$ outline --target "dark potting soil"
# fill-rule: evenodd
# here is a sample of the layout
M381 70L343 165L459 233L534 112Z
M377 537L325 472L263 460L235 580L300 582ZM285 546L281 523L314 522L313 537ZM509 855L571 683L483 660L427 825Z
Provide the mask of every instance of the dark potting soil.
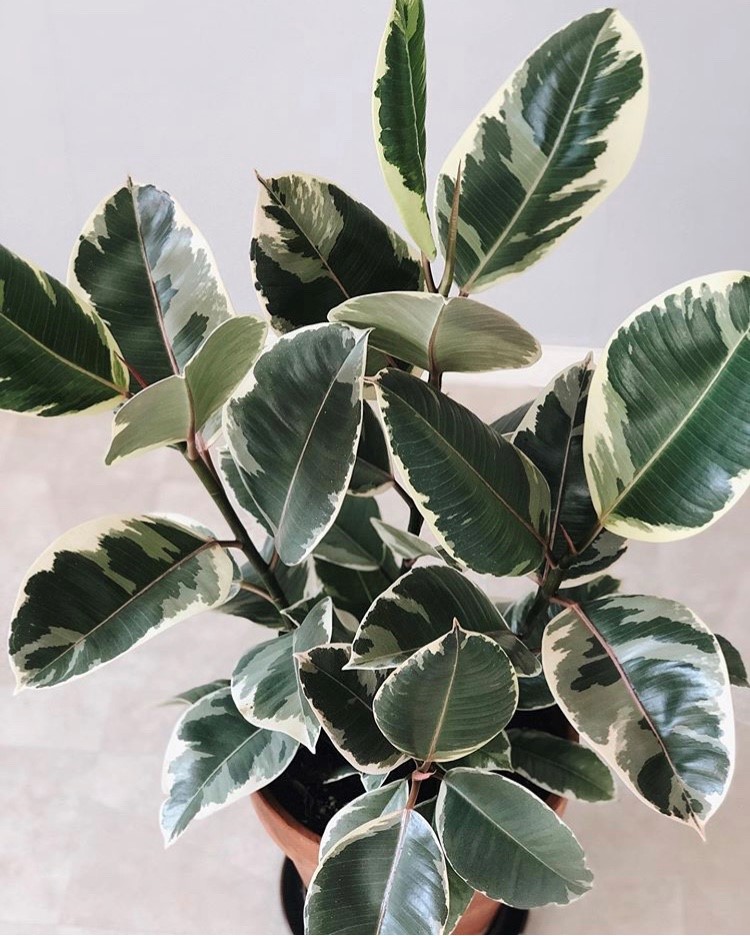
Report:
M322 731L315 754L301 746L286 772L266 788L282 807L307 828L321 835L328 822L337 811L365 791L358 774L333 781L329 780L338 772L346 770L349 765ZM508 727L534 728L565 738L570 736L571 728L560 709L555 706L542 710L516 713ZM428 780L421 785L419 801L424 801L437 795L438 781ZM521 776L510 774L514 779L543 799L550 795ZM410 761L393 771L388 780L409 776L414 767Z

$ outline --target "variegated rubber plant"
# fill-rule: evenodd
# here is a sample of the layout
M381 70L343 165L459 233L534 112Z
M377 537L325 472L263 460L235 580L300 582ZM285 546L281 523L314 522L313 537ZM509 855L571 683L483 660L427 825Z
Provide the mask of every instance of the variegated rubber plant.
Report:
M615 10L596 11L565 26L530 55L470 124L438 173L434 210L428 209L425 158L426 69L423 0L394 0L377 61L373 98L374 135L383 172L415 248L334 183L300 173L261 179L251 247L252 270L263 313L236 316L208 245L167 192L130 180L96 207L72 251L67 287L6 249L0 251L0 407L43 417L115 409L108 464L168 445L192 468L223 516L229 534L178 516L115 516L89 521L62 536L35 562L22 585L10 629L10 657L20 687L45 688L85 675L188 616L212 608L243 617L268 630L225 677L178 694L186 705L167 750L162 828L169 844L197 820L284 774L301 746L314 753L323 733L362 780L364 792L335 814L325 832L304 912L308 933L449 933L477 891L518 908L567 903L588 891L593 879L574 834L527 785L592 802L614 798L613 774L654 810L701 831L726 794L735 761L730 685L748 685L738 651L675 599L619 592L619 582L605 573L632 540L663 542L699 534L736 503L750 480L750 274L732 271L697 277L648 302L619 327L594 367L590 357L560 373L536 399L488 425L441 390L443 373L525 367L539 358L539 344L519 323L469 296L535 263L619 185L637 154L647 108L647 60L633 27ZM470 574L530 577L532 591L514 604L494 602ZM582 743L511 721L520 709L527 725L552 705L559 706ZM408 504L408 526L381 520L378 496L394 491ZM438 285L431 269L439 248L445 261ZM427 777L438 795L425 802Z

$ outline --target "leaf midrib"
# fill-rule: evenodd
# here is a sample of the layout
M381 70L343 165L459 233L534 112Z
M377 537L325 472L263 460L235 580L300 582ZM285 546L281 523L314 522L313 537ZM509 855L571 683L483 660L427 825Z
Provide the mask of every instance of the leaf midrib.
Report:
M504 230L485 254L485 258L477 266L473 274L465 283L463 288L469 293L483 272L489 261L499 250L509 238L514 226L528 206L548 172L557 154L559 148L566 133L573 113L578 103L578 98L589 75L590 68L594 53L598 47L602 33L611 20L611 15L598 31L589 53L579 81L564 118L557 138L542 169L532 184L520 205L506 226Z

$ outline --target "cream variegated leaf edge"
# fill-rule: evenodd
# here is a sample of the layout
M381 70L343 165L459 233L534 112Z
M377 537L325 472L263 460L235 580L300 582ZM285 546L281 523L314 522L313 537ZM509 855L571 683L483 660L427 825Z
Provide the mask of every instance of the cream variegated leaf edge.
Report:
M486 104L455 145L442 166L436 187L435 210L444 251L454 183L460 170L461 197L459 207L456 281L469 294L486 289L500 278L519 273L541 257L618 187L629 171L638 152L646 119L648 100L648 74L643 46L631 24L615 9L604 9L574 21L540 45ZM579 149L584 142L591 150L589 171L579 178L570 170L554 193L539 193L574 114L588 74L580 75L572 100L559 121L546 121L553 138L539 140L537 131L525 119L522 97L527 85L530 63L547 51L544 62L559 65L562 56L552 43L594 17L604 17L585 67L590 70L596 47L612 41L616 58L598 74L603 78L640 57L642 72L639 89L617 109L602 130L575 142ZM496 235L491 245L486 245L472 220L488 229L487 219L473 218L467 209L466 181L471 172L491 171L494 159L496 170L490 178L498 186L498 172L506 172L523 193L509 221ZM522 228L523 215L535 199L547 197L548 219L533 232L542 242L523 249L523 241L533 236ZM499 268L486 270L489 258L511 245L520 246L520 255L501 264ZM504 153L493 136L493 126L502 125L510 152ZM472 207L478 211L491 210L494 201L488 196ZM577 172L580 158L569 163ZM567 198L571 206L564 210Z
M390 16L379 49L374 76L372 102L373 127L377 153L384 178L409 233L426 256L431 260L437 254L426 203L427 182L425 166L426 148L425 123L426 97L426 60L424 38L424 8L422 0L393 0Z
M689 280L662 293L635 311L612 336L595 370L590 389L584 429L584 461L589 486L598 515L606 530L633 539L664 543L694 535L717 521L736 503L750 483L750 272L728 271ZM618 368L614 350L630 369L635 371L634 344L658 318L670 332L671 349L660 334L651 331L652 346L659 341L665 353L663 360L646 361L650 348L640 348L640 361L650 364L650 371L639 375L640 385L631 389L631 408L614 385L610 368ZM669 460L679 465L682 484L687 467L704 464L704 482L690 491L698 517L693 525L674 521L676 511L683 515L692 505L675 491L674 470L662 467ZM637 496L637 485L645 483L653 488L643 497L654 505L654 487L658 482L660 522L647 518L648 503L640 505L639 515L626 511L627 502ZM652 410L657 411L653 395L670 407L657 428L646 424ZM681 347L669 314L688 327ZM648 447L648 455L637 464L630 444ZM696 362L696 352L703 360L699 371ZM734 450L720 449L731 442ZM635 409L639 389L641 406ZM704 384L695 384L699 373ZM655 519L658 507L651 507ZM669 523L669 503L673 516Z
M543 638L542 655L544 670L553 698L582 737L642 802L664 815L690 825L703 837L704 825L722 803L732 780L735 758L734 718L729 675L719 643L706 625L693 612L676 602L644 596L615 594L563 610L548 625ZM637 674L637 654L647 651L653 665L670 661L680 670L690 667L703 673L707 688L702 699L664 699L649 710L625 667L636 662L631 671ZM715 757L710 767L693 767L693 774L719 785L718 792L699 791L685 782L670 754L666 738L668 729L677 743L690 739L691 750ZM631 637L623 636L623 644L614 646L596 625L596 614L609 608L623 615L619 628L631 627ZM654 782L655 765L649 773L644 769L648 761L663 761L672 777L666 803L658 805L649 798L648 781ZM608 681L602 671L602 661L609 663L620 677L616 682ZM694 724L698 712L705 718L704 734L687 724L686 717ZM670 621L670 632L657 633L655 617ZM657 684L653 675L645 689L658 684L665 695L668 689L663 672ZM696 677L681 676L695 691ZM666 728L659 724L659 713L667 716ZM711 738L709 722L716 730ZM594 690L596 698L586 696ZM683 715L677 715L681 703ZM680 688L678 679L673 687Z
M57 539L32 565L22 582L12 616L9 650L18 691L28 686L42 688L79 678L91 670L105 664L184 619L221 605L231 594L237 568L231 555L205 527L179 515L108 516L81 524ZM125 624L130 616L129 625L117 628L117 619ZM107 551L119 543L119 550ZM41 665L40 656L49 658Z
M162 788L166 798L160 810L160 823L166 847L173 844L186 830L192 821L205 818L267 785L286 769L297 751L298 744L286 735L251 725L236 710L228 685L205 695L187 709L176 724L166 749L162 775Z

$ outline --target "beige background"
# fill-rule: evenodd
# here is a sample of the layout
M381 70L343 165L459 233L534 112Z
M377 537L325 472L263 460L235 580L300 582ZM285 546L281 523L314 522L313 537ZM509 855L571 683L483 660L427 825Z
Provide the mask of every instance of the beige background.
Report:
M175 691L230 673L236 660L252 641L268 636L260 628L215 613L182 623L91 676L56 689L13 695L9 669L0 671L0 933L284 933L277 892L280 855L262 833L248 802L241 802L195 825L172 847L164 852L157 823L162 754L178 710L159 704ZM587 851L596 879L594 891L568 908L534 911L529 933L746 933L750 902L747 874L750 833L750 695L737 690L738 767L727 802L709 826L705 845L693 832L650 811L622 789L617 805L570 805L567 818ZM0 544L0 618L8 621L17 586L30 562L60 533L86 519L113 512L180 511L219 527L212 505L176 452L153 453L107 470L101 462L109 433L107 416L48 421L0 415L0 514L4 535ZM633 545L620 566L627 589L681 599L750 656L746 614L750 603L750 579L746 576L749 499L700 537L667 546ZM486 416L501 413L529 394L519 390L502 391L485 381L456 393ZM512 596L526 587L523 581L494 582L493 592Z

